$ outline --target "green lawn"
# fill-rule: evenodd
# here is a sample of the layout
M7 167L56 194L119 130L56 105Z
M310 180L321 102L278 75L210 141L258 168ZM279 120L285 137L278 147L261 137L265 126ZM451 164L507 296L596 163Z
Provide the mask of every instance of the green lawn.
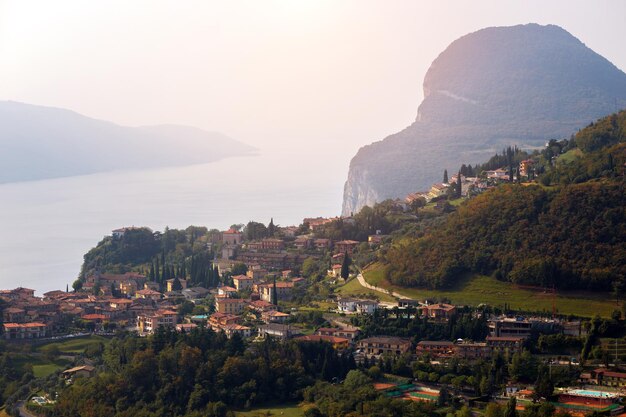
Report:
M295 417L300 417L304 415L304 411L308 408L306 405L289 404L287 405L282 405L269 408L262 408L254 409L249 411L241 412L235 412L235 417L257 417L272 416Z
M100 343L108 344L109 339L99 336L87 336L85 337L66 339L62 341L43 344L38 346L37 351L41 352L54 347L58 348L59 352L67 354L79 354L84 352L86 348L92 345Z
M404 288L392 285L385 280L381 264L373 264L364 274L366 281L371 284L381 287L391 289L416 300L431 299L445 299L457 305L477 305L483 303L495 306L503 306L505 302L513 309L526 311L551 312L553 299L551 292L537 291L519 288L512 284L499 281L492 277L476 275L470 276L460 279L454 288L447 290L435 290L412 288ZM556 310L560 314L571 314L586 317L591 317L598 314L604 317L609 317L613 311L620 308L608 293L587 292L580 291L576 292L561 292L557 294L555 301Z
M583 155L583 153L580 149L576 148L577 149L572 149L563 154L558 157L557 162L558 163L569 163L579 158Z
M335 292L344 296L351 296L355 297L364 296L374 296L378 297L380 301L387 302L396 302L395 298L390 295L369 289L367 289L360 285L360 284L356 278L354 278L342 286L336 289Z
M57 359L52 361L40 356L37 357L25 354L14 355L11 359L14 365L18 367L23 367L28 365L32 365L34 377L38 378L45 377L59 370L64 369L70 365L69 361L61 359Z

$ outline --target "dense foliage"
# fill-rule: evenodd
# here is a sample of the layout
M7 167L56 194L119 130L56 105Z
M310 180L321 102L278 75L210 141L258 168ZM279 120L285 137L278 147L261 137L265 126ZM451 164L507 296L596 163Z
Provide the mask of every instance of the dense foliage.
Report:
M287 402L301 399L304 389L318 380L343 379L355 365L351 355L339 356L327 343L280 343L270 340L247 347L239 337L228 339L222 334L216 334L209 330L199 329L184 335L162 330L148 339L132 337L113 340L104 350L102 370L96 377L78 380L61 393L55 412L66 417L77 416L217 416L226 415L227 407L249 407L269 401Z
M445 287L453 284L459 275L464 272L495 274L497 278L521 284L563 288L582 288L600 290L613 289L616 285L623 288L623 281L626 274L626 223L626 197L623 167L626 162L626 143L621 143L624 139L626 111L602 120L577 134L562 150L573 149L577 143L595 151L583 152L577 147L580 156L571 161L550 165L540 179L540 183L555 186L548 188L537 185L502 185L469 201L448 217L443 225L418 238L400 237L384 255L389 280L397 284L411 286ZM596 150L597 143L607 146ZM546 159L546 155L541 154L536 159ZM553 151L550 146L544 153Z

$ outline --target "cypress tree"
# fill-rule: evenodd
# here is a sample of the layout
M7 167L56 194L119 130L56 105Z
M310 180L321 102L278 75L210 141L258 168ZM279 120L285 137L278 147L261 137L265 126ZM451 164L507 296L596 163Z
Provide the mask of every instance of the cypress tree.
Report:
M276 278L274 278L273 283L273 285L270 296L270 303L275 304L273 305L278 305L278 301L276 285Z
M505 409L503 417L517 417L516 405L516 401L515 397L512 397L508 402Z
M273 218L271 218L270 222L267 229L268 231L268 235L271 237L273 237L275 233L276 229L273 221Z
M456 197L459 198L461 197L462 193L462 179L461 181L462 176L461 172L459 169L456 185Z
M341 269L341 273L340 274L341 278L346 279L349 277L349 269L351 261L347 252L344 252L344 257Z
M175 277L172 286L172 290L175 291L179 291L183 289L182 286L182 285L178 277Z
M448 178L448 174L447 169L444 169L443 179L443 183L447 184L449 180Z

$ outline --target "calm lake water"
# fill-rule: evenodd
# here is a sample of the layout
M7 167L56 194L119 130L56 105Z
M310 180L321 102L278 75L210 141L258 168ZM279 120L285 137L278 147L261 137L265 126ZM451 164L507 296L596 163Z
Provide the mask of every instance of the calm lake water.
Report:
M83 255L113 229L124 226L147 226L160 231L165 227L182 228L192 225L223 229L234 223L245 223L250 220L266 223L273 217L275 223L283 226L300 224L304 217L336 215L340 213L344 171L334 172L330 168L311 165L300 155L273 154L227 159L209 164L152 170L107 173L48 180L0 185L0 288L28 287L36 290L38 294L70 285L78 275Z

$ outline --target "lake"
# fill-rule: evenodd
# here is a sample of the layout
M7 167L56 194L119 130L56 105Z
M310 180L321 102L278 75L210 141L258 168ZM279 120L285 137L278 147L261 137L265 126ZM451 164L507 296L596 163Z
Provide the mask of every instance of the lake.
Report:
M255 220L267 224L272 216L277 225L299 225L304 217L333 216L340 214L343 184L347 163L338 172L323 164L312 164L300 153L289 154L269 152L261 156L230 158L208 164L150 170L105 173L48 180L3 184L0 188L0 289L22 286L35 289L38 294L71 285L78 275L83 255L113 229L124 226L145 226L161 231L165 226L180 228L195 225L223 230L232 224Z

